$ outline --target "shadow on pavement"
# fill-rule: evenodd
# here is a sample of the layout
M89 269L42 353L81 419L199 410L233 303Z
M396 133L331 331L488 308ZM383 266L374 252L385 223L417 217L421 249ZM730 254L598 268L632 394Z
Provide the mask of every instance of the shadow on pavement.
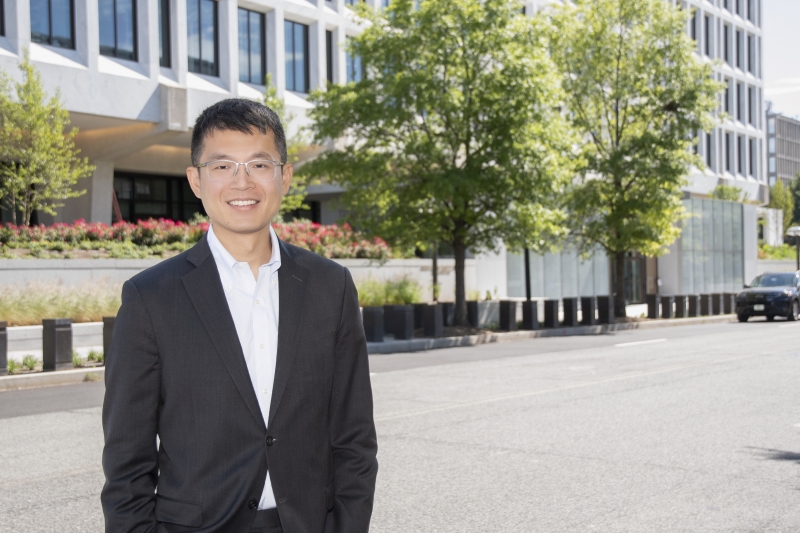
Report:
M753 447L749 447L747 448L758 454L765 460L782 461L786 461L795 462L800 465L800 453L772 449Z

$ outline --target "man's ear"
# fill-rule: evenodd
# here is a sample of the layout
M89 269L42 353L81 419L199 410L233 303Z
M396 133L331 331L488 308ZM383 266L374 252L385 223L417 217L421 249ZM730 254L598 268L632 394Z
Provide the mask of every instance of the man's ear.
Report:
M186 173L188 181L193 192L198 199L201 199L200 188L200 180L199 169L196 167L192 166L186 168Z
M283 166L282 179L282 196L287 195L291 186L293 175L293 167L290 163Z

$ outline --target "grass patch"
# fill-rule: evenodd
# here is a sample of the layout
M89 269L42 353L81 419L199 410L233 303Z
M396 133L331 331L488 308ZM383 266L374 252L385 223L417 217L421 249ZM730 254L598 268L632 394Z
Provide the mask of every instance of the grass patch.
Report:
M792 260L796 258L796 248L788 244L783 244L780 246L772 246L761 242L758 249L758 258L768 260Z
M85 359L80 356L77 351L73 350L72 355L72 359L73 367L76 368L82 368L86 366L86 362Z
M102 351L91 349L87 355L87 361L91 362L104 363L104 354Z
M22 367L29 371L34 371L39 363L39 360L32 355L25 355L22 361Z
M21 364L17 361L13 359L7 359L7 370L9 375L16 374L20 372L22 368Z
M418 282L407 277L403 277L394 280L382 281L369 278L362 281L358 284L359 304L363 307L367 307L389 305L405 305L413 303L420 302L422 298L422 290Z
M115 316L121 304L121 286L107 281L92 281L80 285L67 287L57 282L34 282L22 285L3 286L0 292L0 320L6 320L10 326L40 325L43 318L70 318L75 322L100 322L103 316Z

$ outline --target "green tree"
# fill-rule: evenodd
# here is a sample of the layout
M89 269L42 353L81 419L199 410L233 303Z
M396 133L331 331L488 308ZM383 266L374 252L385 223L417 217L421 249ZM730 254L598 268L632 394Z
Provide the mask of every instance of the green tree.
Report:
M686 34L688 13L662 0L576 0L551 7L552 31L550 35L551 54L562 73L562 85L567 97L566 103L573 125L583 136L580 171L569 197L573 234L582 250L587 251L600 244L613 259L616 290L615 315L625 317L624 270L626 252L636 250L648 256L660 256L681 232L674 224L683 217L682 188L691 166L703 168L703 162L692 150L698 130L710 131L714 125L713 114L722 85L712 79L712 66L694 58L695 44Z
M711 191L710 197L715 199L733 202L742 202L742 189L732 185L719 184Z
M288 195L283 198L280 213L281 215L294 210L308 207L304 204L306 196L305 189L309 183L307 177L299 173L295 172L291 189ZM284 101L277 96L277 90L273 83L271 74L267 74L265 78L266 91L264 97L263 103L278 114L287 136L289 125L295 117L294 113L289 113L286 109ZM295 134L287 138L287 163L294 165L299 161L299 152L308 146L308 139L301 128Z
M795 200L791 189L784 186L782 179L777 179L774 185L770 187L770 199L768 207L782 210L783 214L783 235L785 235L788 228L792 226L792 220L795 208Z
M541 22L519 15L519 6L506 0L422 0L416 9L414 0L395 0L381 13L362 5L357 13L369 22L361 35L352 39L349 51L367 64L367 74L360 82L332 86L312 94L313 131L317 145L343 138L347 139L302 168L312 176L325 177L344 186L343 204L356 224L391 241L395 246L422 247L437 242L450 244L455 256L456 325L466 325L466 310L464 270L467 251L478 252L496 247L501 239L514 248L541 248L563 233L564 214L555 202L570 174L568 129L558 109L562 100L557 75L543 43Z
M790 190L792 194L794 202L794 207L792 219L793 224L800 225L800 173L790 182Z
M90 176L94 169L87 159L79 157L80 150L75 147L74 138L78 132L77 128L70 128L69 113L63 108L58 92L48 100L44 91L39 73L30 61L26 49L19 67L23 74L21 82L15 83L12 92L8 74L0 72L0 196L12 213L20 212L22 225L29 225L33 211L42 211L52 215L56 215L56 209L64 205L62 200L82 195L86 191L73 189L78 180Z

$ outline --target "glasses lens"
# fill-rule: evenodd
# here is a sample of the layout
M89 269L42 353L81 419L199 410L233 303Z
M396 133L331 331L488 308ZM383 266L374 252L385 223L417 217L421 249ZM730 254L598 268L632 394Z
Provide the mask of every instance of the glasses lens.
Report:
M208 163L206 167L208 170L209 177L211 181L229 181L233 179L237 166L234 162L221 160L219 161L215 161Z
M248 168L251 179L255 181L270 181L275 179L277 165L271 161L263 160L249 161Z

